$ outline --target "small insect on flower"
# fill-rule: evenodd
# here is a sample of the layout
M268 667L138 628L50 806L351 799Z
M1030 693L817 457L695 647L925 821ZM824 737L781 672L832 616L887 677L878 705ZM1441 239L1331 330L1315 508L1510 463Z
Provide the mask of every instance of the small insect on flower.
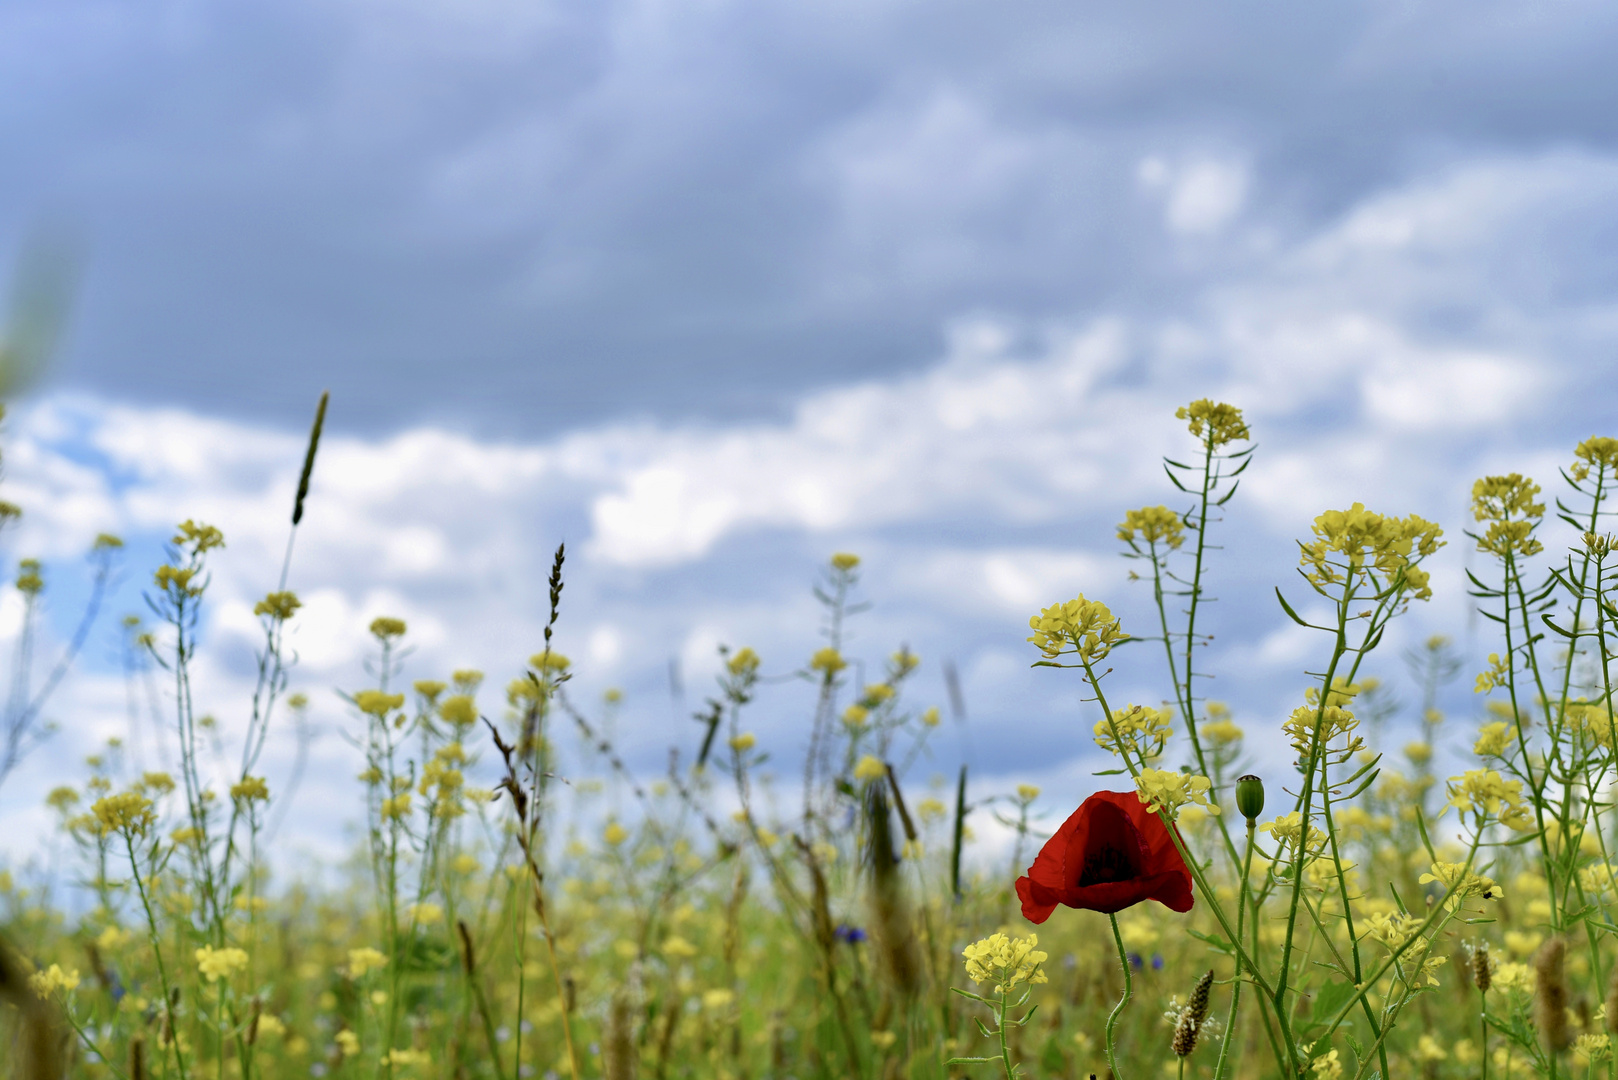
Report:
M1099 791L1087 798L1042 848L1028 872L1015 883L1025 919L1037 924L1045 922L1058 905L1112 914L1151 898L1178 912L1190 911L1194 902L1191 875L1166 825L1132 792Z

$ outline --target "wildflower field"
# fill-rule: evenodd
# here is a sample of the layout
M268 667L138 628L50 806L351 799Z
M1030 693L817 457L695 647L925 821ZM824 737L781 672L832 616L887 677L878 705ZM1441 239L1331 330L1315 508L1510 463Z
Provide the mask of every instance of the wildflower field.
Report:
M1618 1005L1612 783L1618 760L1611 663L1618 637L1618 543L1604 530L1618 473L1618 438L1593 437L1570 449L1561 477L1489 476L1476 481L1465 531L1362 507L1322 508L1292 567L1275 568L1274 616L1307 627L1316 645L1289 715L1247 718L1208 697L1206 580L1224 545L1219 516L1257 457L1240 410L1202 399L1178 411L1186 449L1167 465L1180 505L1119 509L1118 545L1156 601L1157 621L1127 626L1081 580L1030 619L1030 679L1071 680L1091 711L1072 718L1111 759L1086 791L986 791L966 767L942 787L917 774L939 710L912 706L907 690L922 661L903 648L864 666L882 679L857 684L842 629L856 605L859 558L833 555L816 587L826 621L798 658L761 658L742 641L722 650L724 676L662 773L638 776L605 721L613 705L571 696L565 550L554 553L547 629L525 671L409 671L407 624L376 617L374 662L344 691L367 765L347 790L316 793L364 825L364 841L345 864L300 877L276 859L274 824L296 778L266 776L259 762L269 740L296 739L303 722L283 635L299 615L293 550L261 602L257 691L215 722L194 709L190 681L213 561L228 544L228 524L181 523L145 590L154 618L131 633L165 683L173 772L133 774L115 743L49 795L66 857L53 880L16 867L0 881L6 1069L31 1080L68 1075L138 1080L611 1078L1276 1077L1613 1077ZM1447 542L1476 547L1470 590L1498 643L1483 673L1466 672L1443 637L1404 657L1379 649L1390 623L1432 595L1425 561ZM762 671L794 671L819 693L798 745L768 747L749 730L750 710L772 690ZM1420 741L1398 749L1378 745L1395 706L1383 682L1410 661L1420 686ZM27 700L7 714L2 776L47 733ZM1434 734L1465 725L1475 758L1451 777L1435 773ZM1126 664L1159 680L1161 701L1114 700L1107 674ZM1443 683L1476 674L1475 716L1446 718L1435 707ZM975 849L973 831L994 814L1014 835L1011 858ZM295 536L318 457L318 416L290 517ZM1582 537L1571 550L1548 550L1538 535L1549 514ZM1286 748L1287 769L1252 775L1255 740ZM606 819L590 808L606 785L623 792L627 813ZM23 563L16 585L31 606L41 587L37 564Z

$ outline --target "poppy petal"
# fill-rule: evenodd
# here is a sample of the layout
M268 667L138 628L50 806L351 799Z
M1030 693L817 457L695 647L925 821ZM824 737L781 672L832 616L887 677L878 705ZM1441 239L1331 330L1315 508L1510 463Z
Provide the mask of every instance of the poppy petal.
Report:
M1022 912L1025 919L1036 924L1043 924L1061 901L1061 897L1055 892L1034 881L1027 875L1016 880L1016 891L1022 903Z

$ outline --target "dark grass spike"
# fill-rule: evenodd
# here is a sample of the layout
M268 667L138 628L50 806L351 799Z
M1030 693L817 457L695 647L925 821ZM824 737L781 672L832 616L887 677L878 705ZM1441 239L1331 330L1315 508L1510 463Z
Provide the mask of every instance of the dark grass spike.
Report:
M967 765L963 762L959 775L951 857L951 888L957 903L962 899L960 876L965 817L968 811L966 804Z
M318 403L316 415L311 429L309 442L297 489L291 522L294 527L300 524L309 487L329 400L329 391L323 391Z

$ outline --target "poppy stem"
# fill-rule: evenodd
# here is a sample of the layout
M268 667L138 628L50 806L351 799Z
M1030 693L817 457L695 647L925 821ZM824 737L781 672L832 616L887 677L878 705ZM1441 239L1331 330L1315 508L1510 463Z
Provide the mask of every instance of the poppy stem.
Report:
M1121 998L1110 1014L1105 1029L1106 1040L1105 1048L1108 1065L1114 1080L1121 1080L1115 1057L1115 1029L1123 1011L1132 998L1132 983L1129 960L1124 947L1115 914L1109 912L1108 916L1117 948L1124 979L1124 990Z

